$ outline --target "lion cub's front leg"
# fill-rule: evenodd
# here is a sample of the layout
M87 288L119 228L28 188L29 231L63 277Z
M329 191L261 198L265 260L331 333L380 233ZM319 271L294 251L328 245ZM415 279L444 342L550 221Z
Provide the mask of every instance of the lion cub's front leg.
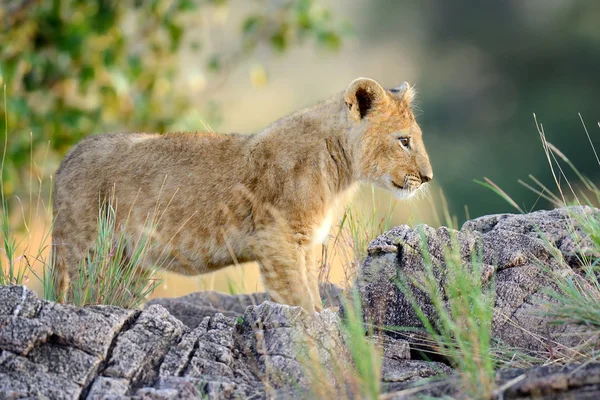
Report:
M302 234L292 232L287 222L275 213L270 223L259 226L251 241L251 247L259 262L263 282L268 293L272 300L284 304L301 306L309 312L320 311L322 307L320 298L313 254L308 237Z
M315 258L315 252L308 236L293 230L287 220L274 208L267 204L260 204L252 194L244 187L240 186L234 191L230 205L223 208L226 228L223 233L227 240L227 230L235 231L247 221L251 220L252 227L248 242L250 249L259 263L262 279L267 292L272 300L284 304L299 306L310 312L320 311L322 307L318 286Z

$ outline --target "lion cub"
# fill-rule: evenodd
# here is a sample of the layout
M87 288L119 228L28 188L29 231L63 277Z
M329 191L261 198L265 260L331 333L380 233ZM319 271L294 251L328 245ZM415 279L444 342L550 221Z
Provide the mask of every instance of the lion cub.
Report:
M374 79L360 78L350 83L346 90L323 102L278 120L259 133L248 135L233 135L206 133L143 134L125 133L91 136L82 141L67 154L56 173L54 195L53 255L57 273L56 293L67 293L69 280L77 276L81 262L94 247L100 206L108 200L118 205L117 224L130 238L151 235L150 262L159 263L166 269L187 275L195 275L214 271L237 262L258 261L264 285L272 300L291 305L299 305L310 312L321 310L322 305L317 282L316 252L331 226L350 199L360 181L371 182L392 191L400 198L409 197L433 176L420 129L411 110L413 89L406 83L395 89L385 90ZM152 230L148 229L148 218L159 214L158 224Z

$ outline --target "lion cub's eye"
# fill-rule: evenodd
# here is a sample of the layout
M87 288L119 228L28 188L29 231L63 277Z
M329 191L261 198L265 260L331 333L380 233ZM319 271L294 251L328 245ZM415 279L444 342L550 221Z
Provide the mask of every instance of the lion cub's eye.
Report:
M409 144L409 138L407 137L402 137L398 139L402 147L407 148L408 148Z

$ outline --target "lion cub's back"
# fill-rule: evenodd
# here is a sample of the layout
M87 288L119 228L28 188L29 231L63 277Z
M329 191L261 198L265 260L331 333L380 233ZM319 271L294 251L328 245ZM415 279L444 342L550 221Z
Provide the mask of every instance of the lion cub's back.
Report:
M97 210L99 198L109 195L114 188L117 193L119 205L130 206L137 196L136 207L144 199L149 201L163 191L163 196L178 189L178 198L199 197L206 191L198 188L209 189L213 186L224 186L227 180L239 179L239 171L231 167L240 166L244 163L235 160L243 156L243 147L248 137L239 135L201 134L190 133L172 134L117 133L91 136L83 140L71 149L61 163L55 177L54 195L55 213L61 209L68 208L70 214L73 210L93 207ZM222 165L226 160L229 165L229 169Z

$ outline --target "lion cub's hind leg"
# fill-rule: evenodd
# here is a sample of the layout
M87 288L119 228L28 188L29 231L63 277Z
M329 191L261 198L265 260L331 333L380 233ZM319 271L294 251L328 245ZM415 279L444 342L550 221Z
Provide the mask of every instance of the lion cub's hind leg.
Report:
M61 222L58 218L53 231L52 246L52 262L50 270L53 286L54 296L60 303L73 302L74 298L74 285L81 282L81 273L80 269L85 261L88 252L92 250L95 244L93 240L94 235L93 231L87 232L81 227L76 234L64 235ZM68 237L68 240L63 238Z

